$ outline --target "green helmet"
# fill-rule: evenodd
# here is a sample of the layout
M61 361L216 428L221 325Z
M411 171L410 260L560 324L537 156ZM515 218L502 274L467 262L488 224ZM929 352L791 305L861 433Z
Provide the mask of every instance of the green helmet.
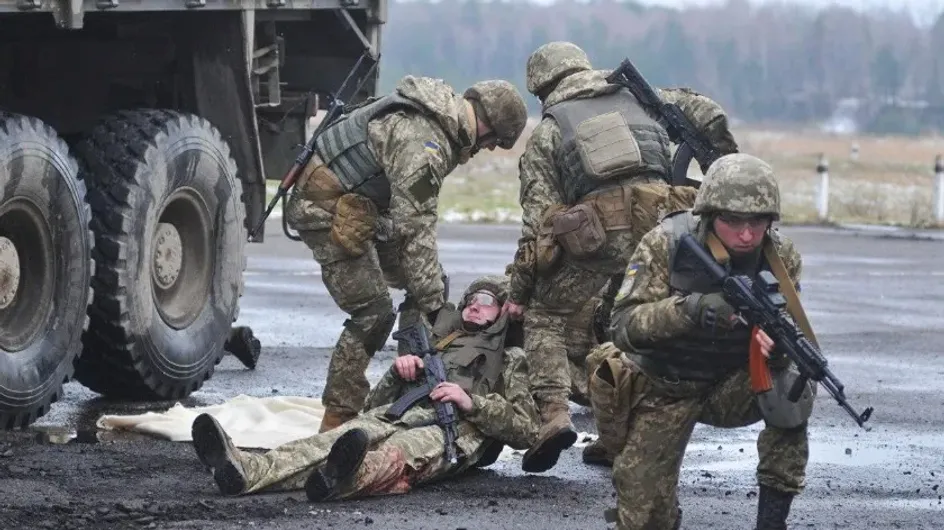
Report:
M579 47L571 42L561 41L555 41L543 45L533 52L528 59L526 69L527 89L531 94L536 95L546 87L573 73L591 70L592 66L586 53Z
M526 124L527 116L527 110L524 100L515 86L506 80L487 80L476 83L467 89L464 94L464 98L479 102L485 115L481 117L488 124L498 137L497 142L498 146L504 149L511 149L522 133Z
M759 158L743 153L732 153L717 159L709 168L697 193L692 213L700 215L722 212L730 212L750 214L764 214L771 215L775 221L780 218L780 196L778 183L771 166Z
M509 280L507 276L495 275L485 275L474 280L464 292L457 308L461 311L465 306L470 296L474 293L480 291L486 291L494 295L498 301L499 305L503 305L507 299L509 292Z

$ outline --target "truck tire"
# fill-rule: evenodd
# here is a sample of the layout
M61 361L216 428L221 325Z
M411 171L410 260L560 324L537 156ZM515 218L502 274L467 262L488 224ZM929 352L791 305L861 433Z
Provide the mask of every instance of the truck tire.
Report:
M235 163L219 131L203 118L164 110L134 110L108 116L83 138L77 149L83 172L87 171L96 245L95 297L89 311L91 319L81 363L77 366L75 378L89 388L105 396L138 400L180 399L200 388L224 354L223 346L238 315L238 303L243 291L246 236L244 198Z
M79 178L77 165L66 144L53 129L39 119L0 112L0 429L25 427L48 412L51 403L60 399L63 385L73 374L73 362L81 352L83 333L89 322L87 310L91 297L90 281L95 267L91 257L93 244L85 185Z

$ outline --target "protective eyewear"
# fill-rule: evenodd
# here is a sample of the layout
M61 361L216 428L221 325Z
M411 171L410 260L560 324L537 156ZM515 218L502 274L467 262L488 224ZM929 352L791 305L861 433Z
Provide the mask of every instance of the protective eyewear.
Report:
M499 306L498 299L493 294L483 291L479 291L470 295L466 305L470 305L477 304L483 306Z

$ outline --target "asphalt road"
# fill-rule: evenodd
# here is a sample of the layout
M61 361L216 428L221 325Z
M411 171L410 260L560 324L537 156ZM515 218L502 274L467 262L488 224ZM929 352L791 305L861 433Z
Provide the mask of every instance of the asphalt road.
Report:
M615 503L608 469L581 464L579 446L566 451L557 467L542 475L521 473L519 456L512 453L489 468L452 482L426 486L407 495L315 505L306 502L303 492L224 500L199 465L190 445L138 437L95 434L94 421L102 414L164 410L173 403L110 404L76 383L69 383L64 401L26 432L0 433L0 528L280 528L489 529L606 528L601 512ZM811 451L806 492L795 501L790 519L792 528L941 529L944 470L944 283L944 236L931 232L920 238L903 238L891 233L788 227L782 231L793 238L804 257L802 288L806 307L835 374L845 383L847 396L857 410L874 405L871 432L860 429L821 391L811 428ZM238 324L251 326L265 347L257 370L250 371L228 356L212 378L184 404L215 404L239 394L320 396L330 351L345 316L334 307L320 280L320 272L304 245L286 240L272 221L266 244L251 245L246 291ZM734 430L698 426L687 452L679 485L685 528L753 529L756 500L754 481L757 426ZM453 300L477 275L500 272L511 257L518 232L515 227L446 225L441 228L441 258L452 278ZM368 374L374 382L395 355L390 347L377 355ZM594 432L588 410L573 404L576 425L584 431Z

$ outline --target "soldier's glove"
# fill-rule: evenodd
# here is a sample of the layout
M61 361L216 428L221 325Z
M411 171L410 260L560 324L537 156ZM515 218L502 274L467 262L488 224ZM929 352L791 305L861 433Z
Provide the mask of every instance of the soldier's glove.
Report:
M612 304L601 303L596 306L593 313L592 324L594 334L596 339L599 344L603 344L609 340L608 336L608 332L610 325L610 319L612 307Z
M720 329L729 330L734 328L737 323L736 312L735 308L726 301L721 293L713 293L709 294L693 293L687 297L684 303L684 309L690 318L701 327L708 329Z

